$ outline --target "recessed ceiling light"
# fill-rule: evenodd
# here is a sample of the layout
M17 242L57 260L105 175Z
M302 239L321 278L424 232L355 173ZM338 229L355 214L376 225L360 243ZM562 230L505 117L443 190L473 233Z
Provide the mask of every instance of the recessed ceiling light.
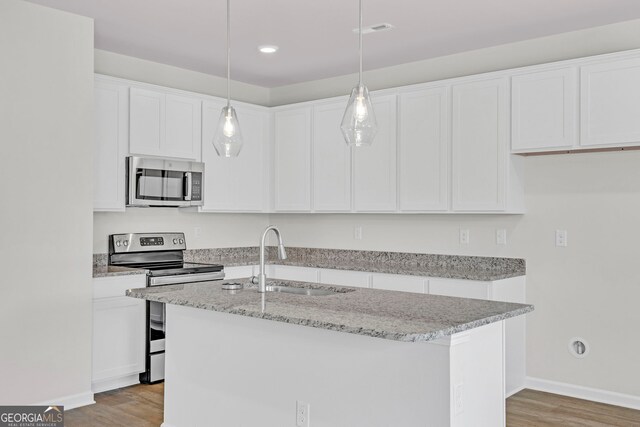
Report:
M259 51L263 53L275 53L279 48L278 46L274 45L263 45L258 47Z

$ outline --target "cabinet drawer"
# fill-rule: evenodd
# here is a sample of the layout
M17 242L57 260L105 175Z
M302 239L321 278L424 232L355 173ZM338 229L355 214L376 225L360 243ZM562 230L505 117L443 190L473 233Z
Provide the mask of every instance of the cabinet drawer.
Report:
M373 274L371 280L372 288L377 289L421 293L426 293L428 280L426 278L418 276L408 276L389 274Z
M298 281L311 282L318 282L318 270L314 268L273 265L269 265L267 268L267 277L277 279Z
M342 286L361 287L367 288L370 287L370 279L371 273L354 271L337 270L327 269L319 269L319 283L326 284L330 284Z
M476 299L491 299L490 290L491 282L474 281L468 280L444 279L433 279L429 279L429 294Z

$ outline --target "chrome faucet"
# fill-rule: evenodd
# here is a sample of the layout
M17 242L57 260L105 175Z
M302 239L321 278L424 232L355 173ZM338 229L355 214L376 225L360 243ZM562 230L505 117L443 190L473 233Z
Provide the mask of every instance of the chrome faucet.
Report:
M270 225L265 230L262 236L260 246L260 272L258 276L258 292L262 293L266 292L266 286L265 263L265 243L266 237L269 231L273 230L278 240L278 255L280 259L286 259L287 257L285 248L283 244L279 229L276 226Z

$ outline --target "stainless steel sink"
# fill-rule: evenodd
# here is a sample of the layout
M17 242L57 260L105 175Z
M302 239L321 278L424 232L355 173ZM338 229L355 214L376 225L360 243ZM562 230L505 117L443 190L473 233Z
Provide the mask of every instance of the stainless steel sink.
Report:
M266 292L274 292L289 293L298 295L317 296L325 296L339 294L339 292L334 291L326 289L302 288L285 286L271 285L266 285Z

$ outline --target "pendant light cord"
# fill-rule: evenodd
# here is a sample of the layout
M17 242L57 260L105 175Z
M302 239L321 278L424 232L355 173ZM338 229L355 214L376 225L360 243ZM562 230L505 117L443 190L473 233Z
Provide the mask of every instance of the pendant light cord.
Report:
M230 0L227 0L227 107L230 107Z
M363 74L362 67L362 32L362 24L363 20L362 15L363 17L362 10L362 0L359 0L359 33L358 31L359 37L359 86L362 85L362 72Z

